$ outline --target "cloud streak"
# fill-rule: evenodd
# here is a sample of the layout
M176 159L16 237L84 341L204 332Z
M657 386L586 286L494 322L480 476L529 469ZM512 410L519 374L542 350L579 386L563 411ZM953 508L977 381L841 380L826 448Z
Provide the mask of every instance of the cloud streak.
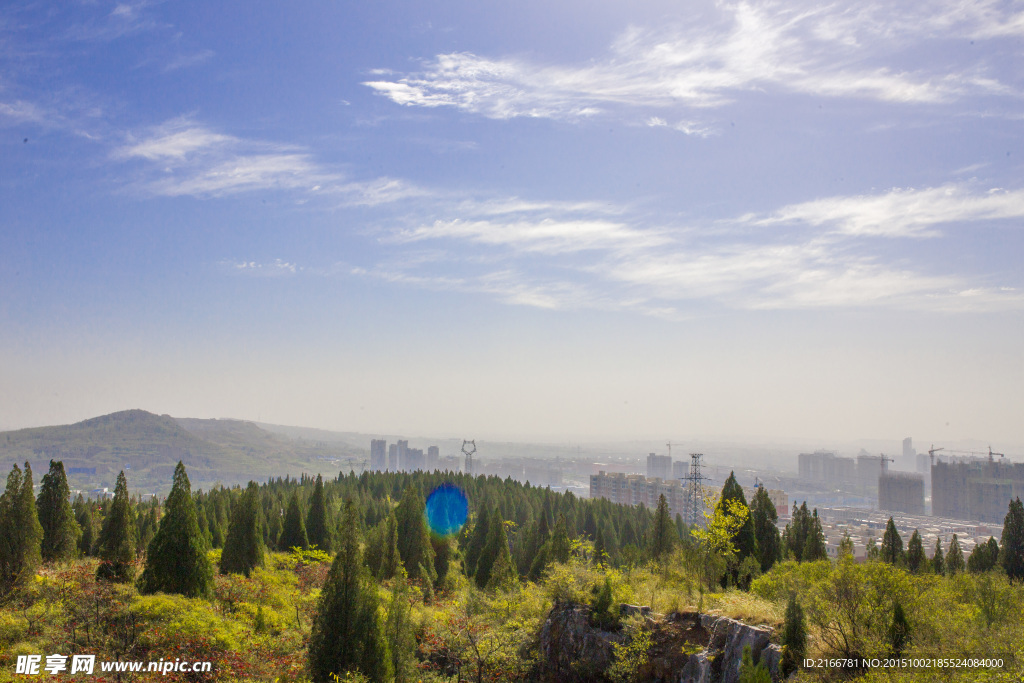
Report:
M901 48L930 41L1024 35L1024 14L989 1L972 10L951 1L910 11L894 9L887 5L867 5L856 11L833 5L751 2L720 5L720 16L682 28L653 30L630 28L615 41L608 56L583 65L548 65L517 58L491 58L470 53L443 53L425 64L421 72L401 74L381 70L363 84L400 105L434 108L449 107L495 119L526 117L580 120L615 111L699 111L728 104L742 92L765 91L860 99L894 103L939 104L979 95L1008 95L1014 90L988 73L983 63L967 69L943 69L937 65L922 67L902 57ZM649 125L669 125L689 134L708 135L708 127L685 115L676 122L648 114L639 118Z

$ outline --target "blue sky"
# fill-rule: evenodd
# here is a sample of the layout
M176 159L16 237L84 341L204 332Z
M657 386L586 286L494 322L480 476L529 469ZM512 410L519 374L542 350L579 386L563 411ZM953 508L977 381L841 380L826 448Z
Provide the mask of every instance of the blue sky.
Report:
M926 3L647 3L399 3L7 3L0 17L0 429L63 422L134 406L182 416L226 416L370 432L537 437L732 437L975 439L1021 445L1024 179L1022 168L1024 2Z

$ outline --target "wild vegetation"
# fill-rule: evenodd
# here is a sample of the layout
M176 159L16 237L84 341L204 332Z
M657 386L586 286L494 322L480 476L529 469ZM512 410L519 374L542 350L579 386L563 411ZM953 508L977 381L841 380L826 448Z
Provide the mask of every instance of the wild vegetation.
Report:
M780 535L772 505L762 490L748 503L733 476L708 504L705 523L691 529L670 514L664 500L653 510L615 505L494 478L442 473L351 473L334 478L275 479L261 486L192 492L184 465L175 469L172 492L165 501L132 499L122 472L113 499L68 501L62 467L55 461L36 499L30 468L12 468L0 505L0 680L12 678L18 655L91 653L99 660L210 660L214 670L203 674L169 673L167 680L333 681L536 681L542 663L537 635L554 604L585 604L591 629L619 635L610 667L591 673L596 681L649 681L655 636L642 618L621 616L619 604L644 604L661 616L681 611L711 612L773 627L783 654L781 668L801 680L1019 680L1024 667L1024 508L1018 500L1010 505L1002 538L979 545L965 562L957 543L926 556L917 533L905 545L893 525L868 562L857 564L845 542L837 560L828 560L818 514L801 505ZM1003 659L1002 669L803 668L805 658L857 660L888 657ZM425 496L445 481L459 486L470 500L470 519L457 536L446 539L430 532L424 514ZM767 669L745 656L740 680L765 680ZM105 680L100 673L80 680Z

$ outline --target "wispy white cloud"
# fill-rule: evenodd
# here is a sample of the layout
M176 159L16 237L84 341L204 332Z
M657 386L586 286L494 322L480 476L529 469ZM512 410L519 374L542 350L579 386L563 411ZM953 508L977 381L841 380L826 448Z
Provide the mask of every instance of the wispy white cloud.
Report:
M144 162L141 181L135 184L148 193L166 196L216 197L259 190L289 190L303 193L305 197L318 196L341 198L340 204L372 206L424 195L427 191L403 180L388 178L354 180L337 170L319 161L306 148L238 137L218 132L188 118L178 118L150 129L140 136L133 136L111 153L114 160Z
M687 27L652 31L632 27L614 42L609 56L581 65L547 65L518 58L491 58L469 53L440 54L417 73L378 72L364 84L400 105L425 107L451 107L492 118L537 117L578 120L614 110L641 111L687 108L692 111L727 104L743 91L764 90L909 103L941 103L981 94L1009 94L1012 89L988 73L983 62L967 68L901 65L900 50L927 40L1018 35L1024 24L1024 13L988 1L975 11L965 10L963 2L950 0L918 6L914 12L884 4L865 5L856 10L837 5L761 2L720 3L720 15L710 20L696 20ZM672 125L665 115L639 117L649 125L670 125L689 134L706 135L709 127L688 119Z
M169 61L162 67L162 72L167 73L172 72L180 69L193 67L204 63L211 59L215 54L214 50L204 49L195 52L177 55Z
M972 191L970 186L962 184L950 184L939 187L920 189L895 189L883 194L829 197L787 206L766 217L747 216L743 219L761 225L804 223L813 226L828 226L840 233L853 236L932 237L937 235L936 226L961 222L975 222L1001 219L1024 218L1024 190L993 189L983 192Z
M220 265L233 273L247 275L270 277L276 277L294 275L306 269L293 262L289 262L278 258L270 262L248 261L236 261L230 260L222 261Z

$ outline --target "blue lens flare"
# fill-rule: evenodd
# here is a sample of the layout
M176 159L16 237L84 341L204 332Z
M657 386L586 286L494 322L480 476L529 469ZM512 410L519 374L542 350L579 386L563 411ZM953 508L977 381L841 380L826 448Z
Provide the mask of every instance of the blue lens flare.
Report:
M425 508L428 524L432 533L442 537L449 537L458 533L464 525L468 516L468 500L464 492L457 486L451 483L444 483L433 490L427 498Z

